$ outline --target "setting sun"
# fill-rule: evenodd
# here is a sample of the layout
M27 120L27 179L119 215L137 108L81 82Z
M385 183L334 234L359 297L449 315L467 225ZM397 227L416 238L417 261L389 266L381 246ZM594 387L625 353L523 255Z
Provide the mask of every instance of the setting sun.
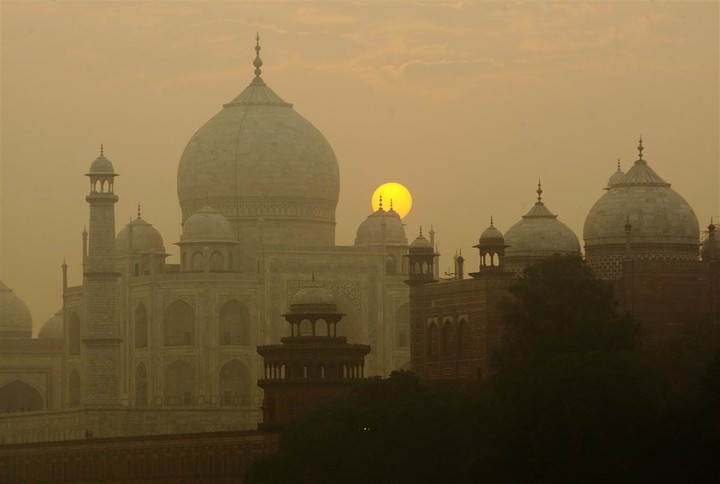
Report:
M378 187L373 193L371 201L372 207L374 211L378 210L380 203L380 197L382 197L383 205L384 210L388 210L392 207L402 219L410 212L412 205L412 197L408 189L400 183L394 182L387 182Z

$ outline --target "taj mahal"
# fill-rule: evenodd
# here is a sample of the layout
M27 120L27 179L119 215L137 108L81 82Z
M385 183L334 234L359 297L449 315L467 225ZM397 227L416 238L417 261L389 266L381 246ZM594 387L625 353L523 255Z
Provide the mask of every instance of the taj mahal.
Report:
M256 348L276 343L289 332L283 316L296 294L309 287L320 287L331 294L343 321L336 329L349 342L371 346L358 377L385 376L398 369L410 369L412 341L409 276L437 279L438 255L432 233L409 244L401 218L387 199L358 226L354 246L335 245L335 212L339 197L339 163L325 136L265 83L258 41L251 83L190 137L177 169L177 189L183 230L178 241L167 241L141 213L117 231L114 206L123 191L122 160L110 160L103 147L87 169L88 191L67 195L86 198L90 218L82 243L83 284L68 287L65 267L63 307L43 325L38 338L32 339L30 311L17 294L0 282L0 444L110 437L255 429L260 420L263 392L256 382L267 374ZM619 170L597 188L606 190L585 220L584 257L600 278L620 281L628 261L656 263L674 262L681 268L701 261L702 234L692 207L649 167L640 142L638 161L625 174ZM481 274L501 265L506 272L518 275L528 262L559 253L581 255L581 240L546 206L539 186L536 205L502 235L493 225L480 237ZM705 266L720 254L720 240L705 238ZM427 256L427 266L409 267L407 254L414 247ZM168 259L168 242L180 246L179 261ZM715 264L705 272L717 278ZM300 324L300 334L315 330ZM480 323L468 320L469 327L482 328ZM715 285L707 293L718 295ZM462 280L462 268L454 276Z

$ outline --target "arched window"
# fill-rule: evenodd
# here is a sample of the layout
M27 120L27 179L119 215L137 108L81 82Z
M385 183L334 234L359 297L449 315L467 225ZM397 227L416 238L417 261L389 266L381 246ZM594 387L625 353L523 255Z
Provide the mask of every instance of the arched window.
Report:
M200 271L205 269L205 260L204 255L200 252L195 252L192 257L191 262L191 270Z
M164 333L164 344L167 346L189 346L194 344L194 335L195 317L194 310L190 304L181 300L175 300L165 310L163 323Z
M178 360L169 365L165 370L164 381L164 401L165 405L192 405L194 400L195 384L195 373L192 367L188 363Z
M80 406L81 400L81 386L80 377L78 372L75 368L71 373L69 380L69 403L70 407L76 407Z
M147 376L147 372L144 363L140 363L136 369L135 378L135 402L136 406L148 406L148 395Z
M428 345L428 356L436 356L439 352L439 332L437 324L433 322L428 327L427 339Z
M41 395L35 388L21 380L16 379L0 387L0 413L8 413L43 410L45 408L43 399Z
M221 253L216 251L217 252L213 252L210 258L210 271L221 271L225 270L224 263L224 259Z
M136 308L135 313L135 348L143 348L147 347L147 334L148 330L147 321L147 312L144 304L140 303Z
M453 325L450 320L446 320L442 327L442 349L444 354L449 354L454 353L455 349L455 335L453 329Z
M409 308L408 304L403 304L396 310L395 317L395 322L396 346L404 348L409 346L410 325L409 318Z
M469 350L470 346L468 326L468 322L464 319L460 319L458 325L458 332L457 349L458 353L465 353Z
M219 375L220 400L223 405L233 406L250 404L250 392L251 382L248 369L244 364L237 360L232 360L224 365L220 370Z
M69 323L68 338L68 351L69 355L79 355L81 346L81 334L80 321L79 317L76 312L73 312L70 317Z
M220 345L251 345L250 330L251 326L249 310L247 306L236 300L230 300L221 307L219 315L219 327Z

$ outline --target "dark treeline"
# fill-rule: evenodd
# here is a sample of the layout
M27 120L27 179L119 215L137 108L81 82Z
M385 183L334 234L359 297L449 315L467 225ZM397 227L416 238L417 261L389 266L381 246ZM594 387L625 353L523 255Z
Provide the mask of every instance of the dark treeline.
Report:
M247 482L369 483L402 482L720 482L720 470L716 460L720 449L720 359L718 330L712 322L688 321L680 335L652 345L642 345L638 326L629 316L617 313L611 288L595 278L579 258L555 257L530 267L510 291L514 298L503 302L504 345L495 356L496 372L487 382L460 384L422 382L411 372L394 372L389 379L368 379L359 384L347 398L314 409L282 434L279 453L253 466Z

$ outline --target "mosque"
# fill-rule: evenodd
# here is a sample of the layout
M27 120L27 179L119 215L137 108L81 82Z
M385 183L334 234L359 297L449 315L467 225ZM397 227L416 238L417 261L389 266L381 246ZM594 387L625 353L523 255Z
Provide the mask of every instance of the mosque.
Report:
M331 293L343 322L337 329L338 337L372 348L358 374L386 376L393 370L409 367L409 309L404 264L407 242L401 218L388 202L359 225L354 246L335 246L335 212L339 194L339 166L333 150L323 135L264 82L258 41L252 82L191 137L178 164L177 184L182 220L179 263L170 263L163 236L140 213L116 234L113 208L123 190L116 179L121 163L113 164L102 150L88 169L89 226L83 237L83 285L67 286L67 267L63 266L63 308L43 326L37 339L32 339L29 308L8 288L0 285L0 413L0 442L25 442L105 436L254 429L259 421L263 394L257 383L266 373L256 347L279 342L289 331L283 317L295 295L306 287L317 286ZM313 330L302 324L300 334Z
M258 42L252 82L199 129L189 141L178 165L177 187L182 219L179 262L170 263L163 236L140 214L116 233L114 206L122 192L114 165L102 150L88 169L89 226L83 237L83 285L67 286L67 267L63 267L64 307L43 326L37 339L32 339L29 308L6 286L0 285L0 443L12 443L253 429L259 422L263 393L256 383L269 377L256 348L270 348L288 334L285 315L297 294L311 287L332 295L332 314L344 315L336 335L370 350L363 364L351 363L355 376L387 375L395 369L411 369L426 379L482 379L488 370L488 355L499 336L497 301L526 264L553 254L582 254L579 238L546 206L540 184L535 205L502 235L493 222L479 237L480 267L465 279L462 257L457 255L454 279L438 282L438 256L431 231L429 241L422 234L409 245L399 214L382 206L359 225L354 246L335 246L335 211L339 195L339 165L326 138L264 82ZM586 218L583 237L585 260L598 276L612 282L621 305L664 334L691 318L718 317L720 243L711 224L703 238L693 209L645 161L641 141L637 162L624 174L619 168ZM300 323L293 336L314 336L315 327Z
M640 138L637 160L625 174L619 167L610 177L601 196L586 217L583 231L585 260L596 276L612 284L620 309L631 313L641 325L644 344L653 344L678 334L689 323L720 324L720 239L712 222L702 234L692 207L653 170L643 156L643 142ZM489 356L501 341L501 316L496 302L508 295L507 288L528 264L553 255L582 255L578 237L549 210L542 198L543 191L538 183L537 200L533 207L503 234L492 223L482 233L475 248L479 249L480 267L468 277L464 278L464 257L455 256L455 274L448 280L440 281L437 275L437 262L433 245L421 233L410 245L408 253L408 284L410 288L411 338L411 370L424 379L466 380L483 378L491 370Z

